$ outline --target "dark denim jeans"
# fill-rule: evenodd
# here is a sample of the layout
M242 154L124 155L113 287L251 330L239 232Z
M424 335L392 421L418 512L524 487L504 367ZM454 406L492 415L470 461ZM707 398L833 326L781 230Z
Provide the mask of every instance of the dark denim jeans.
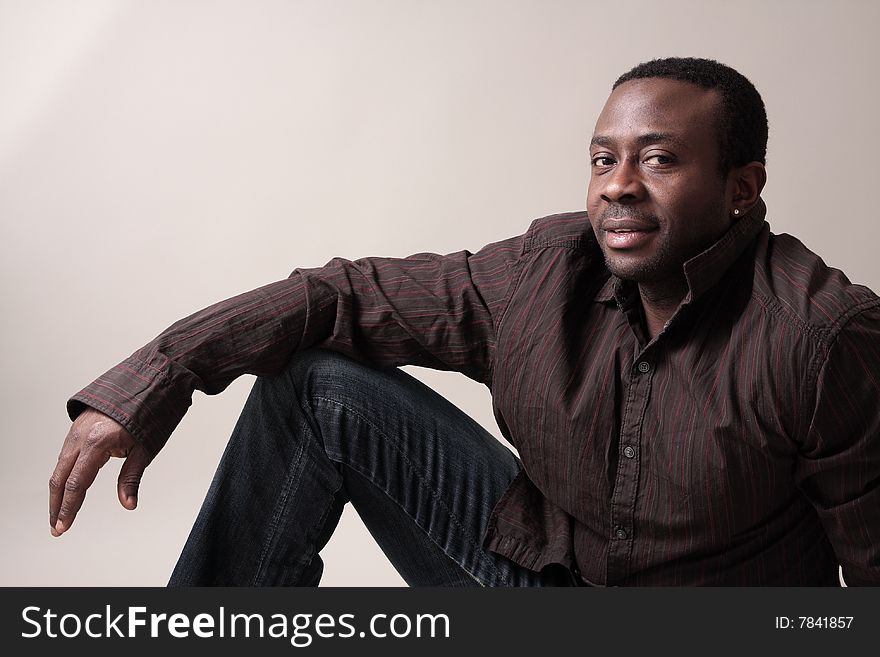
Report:
M483 549L481 542L492 508L522 466L518 459L467 415L423 384L398 369L377 371L332 351L314 350L297 354L280 376L258 378L235 428L198 517L169 582L169 586L317 586L324 568L319 553L336 527L345 503L351 501L376 541L404 579L411 586L572 586L570 571L560 566L534 572Z

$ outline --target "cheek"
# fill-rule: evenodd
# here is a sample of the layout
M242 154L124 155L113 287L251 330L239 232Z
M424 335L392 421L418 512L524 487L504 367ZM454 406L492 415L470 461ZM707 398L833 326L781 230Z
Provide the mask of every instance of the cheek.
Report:
M599 189L599 186L594 184L591 179L587 192L587 206L589 211L595 211L601 202L601 193Z
M644 185L646 194L654 205L669 212L680 212L690 204L685 202L686 192L683 188L680 177L673 174L668 174L646 181ZM693 193L690 198L693 202Z
M663 184L652 185L648 192L654 206L659 214L669 219L670 223L683 223L688 225L688 232L694 230L695 226L690 224L692 219L697 218L697 224L703 223L699 219L708 219L705 214L716 206L714 192L714 187L702 186L693 182L670 176Z

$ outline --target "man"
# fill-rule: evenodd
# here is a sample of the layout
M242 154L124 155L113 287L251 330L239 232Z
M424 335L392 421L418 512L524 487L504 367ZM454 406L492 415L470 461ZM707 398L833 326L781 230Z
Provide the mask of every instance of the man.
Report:
M211 307L180 321L72 398L67 405L73 422L50 482L50 525L55 536L68 530L98 469L112 456L126 457L119 478L119 501L134 509L140 476L185 413L194 389L216 394L243 372L259 375L171 581L173 585L314 585L322 574L319 551L331 534L344 504L351 500L392 562L412 585L837 585L839 563L848 585L880 582L880 339L880 298L849 281L790 236L770 234L763 201L767 123L762 100L752 84L736 71L709 59L671 58L641 64L619 78L594 128L587 211L543 217L520 236L489 245L477 253L334 261ZM459 371L491 387L498 426L518 450L521 461L450 404L397 369L403 363Z

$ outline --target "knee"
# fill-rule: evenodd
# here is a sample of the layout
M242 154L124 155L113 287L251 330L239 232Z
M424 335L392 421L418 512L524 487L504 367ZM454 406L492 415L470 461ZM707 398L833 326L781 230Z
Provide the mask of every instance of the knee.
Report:
M334 398L345 391L358 390L368 390L376 385L376 377L382 376L381 372L359 362L341 353L325 349L311 349L296 353L288 363L282 373L277 376L264 378L264 385L284 387L287 392L292 392L300 398L327 397Z

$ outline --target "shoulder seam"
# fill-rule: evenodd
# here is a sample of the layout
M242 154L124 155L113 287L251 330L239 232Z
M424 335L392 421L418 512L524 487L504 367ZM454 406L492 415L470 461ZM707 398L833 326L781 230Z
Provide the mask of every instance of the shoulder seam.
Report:
M827 338L824 342L824 352L817 352L809 368L810 380L816 379L813 384L815 388L818 382L818 376L828 357L835 342L842 331L853 319L865 311L875 307L880 307L880 298L876 299L869 299L856 304L840 316L837 321L827 329Z
M527 237L524 242L524 246L523 253L527 253L531 251L543 248L565 248L578 251L584 250L581 246L582 242L582 238L529 238Z
M525 246L514 264L516 271L512 281L508 286L503 306L497 318L494 322L494 336L489 370L487 378L493 389L494 387L495 361L495 353L502 324L505 318L512 301L514 294L519 287L525 270L524 263L524 257L526 252Z
M827 346L828 342L827 335L828 331L817 328L805 321L790 309L782 304L757 291L753 291L753 295L756 301L768 312L790 323L803 332L808 334L823 346Z
M583 239L576 230L565 230L563 235L552 237L541 236L542 227L539 222L556 218L577 217L588 222L588 214L583 210L546 215L533 220L524 237L523 254L542 248L564 248L579 251L585 251L583 244Z
M833 337L830 339L833 341L844 327L847 324L859 314L874 307L880 307L880 298L874 298L865 300L854 305L847 311L841 314L837 321L829 328L829 332Z

